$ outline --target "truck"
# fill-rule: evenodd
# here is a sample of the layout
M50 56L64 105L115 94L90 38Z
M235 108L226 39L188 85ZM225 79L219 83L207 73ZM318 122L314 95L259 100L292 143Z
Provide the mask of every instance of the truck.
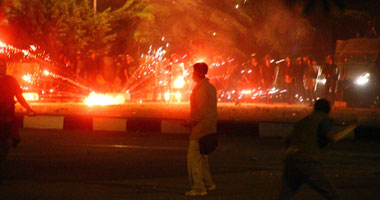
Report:
M380 103L380 38L353 38L355 39L341 40L337 40L336 45L334 61L337 67L337 73L338 77L336 90L338 95L338 100L346 102L348 107L379 107Z

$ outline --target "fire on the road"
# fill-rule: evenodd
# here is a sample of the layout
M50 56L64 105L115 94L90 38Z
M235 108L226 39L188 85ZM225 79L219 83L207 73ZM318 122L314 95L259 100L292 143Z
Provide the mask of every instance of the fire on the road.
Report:
M125 98L122 94L118 93L113 94L111 93L103 94L92 92L90 94L84 101L85 104L90 106L97 105L111 105L124 104L125 102Z

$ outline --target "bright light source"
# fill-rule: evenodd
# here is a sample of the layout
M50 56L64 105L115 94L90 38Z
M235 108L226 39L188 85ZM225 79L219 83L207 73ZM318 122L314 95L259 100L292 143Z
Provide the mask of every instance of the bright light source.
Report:
M166 101L169 101L170 99L170 93L169 92L165 92L164 97Z
M38 101L39 99L39 95L36 93L22 93L22 95L26 101Z
M31 81L31 75L29 74L25 74L27 75L22 76L22 79L26 82L30 83Z
M124 104L125 100L125 98L123 94L116 93L98 94L94 92L91 92L90 94L84 101L85 104L90 106L97 105L111 105L120 104Z
M37 51L35 50L37 49L35 45L30 45L30 47L33 51Z
M316 79L317 85L319 83L324 85L325 83L326 85L326 79L324 78L318 78Z
M178 88L176 89L180 88L183 88L185 84L185 81L183 76L179 76L173 83L173 88Z
M26 57L29 53L30 52L26 50L22 50L22 52Z
M178 101L181 101L181 94L182 93L178 92L174 94L176 95L175 96Z
M276 64L278 64L285 61L285 59L282 59L277 61L276 60Z
M50 74L51 73L47 70L45 70L43 71L44 75L49 76Z
M357 84L362 86L363 85L367 84L369 81L370 74L368 73L364 73L358 77L355 82Z
M243 90L242 89L241 94L251 94L253 92L250 90Z
M2 42L0 42L0 47L3 48L7 47L7 44L6 44Z

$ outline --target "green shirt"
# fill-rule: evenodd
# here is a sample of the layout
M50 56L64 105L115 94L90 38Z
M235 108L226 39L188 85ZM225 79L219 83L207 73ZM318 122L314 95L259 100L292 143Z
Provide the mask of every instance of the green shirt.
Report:
M287 151L287 159L295 159L305 161L319 161L320 152L330 141L328 136L328 132L332 130L333 123L332 119L328 117L328 114L322 112L314 111L309 115L304 118L294 125L294 129L292 133L287 140L287 144L288 148L294 149L294 151Z

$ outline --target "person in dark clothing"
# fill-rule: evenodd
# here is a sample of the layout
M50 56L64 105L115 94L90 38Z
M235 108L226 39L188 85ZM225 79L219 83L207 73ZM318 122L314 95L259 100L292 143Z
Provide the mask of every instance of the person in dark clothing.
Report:
M281 89L286 89L285 80L285 79L286 62L286 58L281 61L278 61L278 63L275 70L275 87Z
M287 91L287 99L289 102L290 103L294 103L295 87L294 83L295 71L294 66L293 66L290 58L286 58L284 64L285 65L284 70L284 87Z
M6 75L6 63L4 59L0 59L0 122L0 184L3 179L2 168L8 154L10 147L17 147L20 141L20 137L18 133L18 129L15 123L15 115L14 111L15 107L15 102L14 97L16 97L19 102L27 111L29 115L34 115L35 113L30 107L22 95L21 89L15 78L11 76Z
M274 83L274 77L275 79L274 72L274 68L271 62L271 59L269 55L266 55L264 60L264 64L261 66L260 70L261 78L261 82L263 91L267 94L266 101L268 103L270 103L270 97L268 93L268 90L272 88Z
M339 196L331 182L324 172L320 160L320 154L322 149L327 146L329 142L336 142L342 139L357 127L357 124L350 125L341 131L333 132L332 130L333 122L331 118L329 118L330 104L326 99L318 99L315 103L313 112L295 124L294 129L290 135L286 137L286 155L284 163L282 186L279 197L280 200L291 199L302 185L305 183L318 192L327 199L339 199Z
M261 82L260 75L260 68L257 59L254 57L252 57L251 60L250 65L247 66L244 71L243 77L244 82L248 89L258 89L260 86L260 80Z
M126 55L124 62L122 64L121 71L120 69L119 76L121 83L120 83L122 87L126 87L124 86L127 85L130 78L130 73L129 73L131 69L132 65L133 61L134 62L133 58L129 55Z
M239 104L238 93L238 92L241 88L241 80L243 76L242 72L245 68L245 66L243 65L237 65L234 69L229 76L227 80L227 91L229 91L230 92L232 97L236 104Z
M304 81L305 72L307 68L307 63L303 61L303 58L299 57L296 62L295 69L295 85L296 93L302 97L303 98L305 98L305 89L303 79Z
M317 99L316 95L314 91L316 82L317 74L318 76L318 71L316 67L316 61L311 61L313 60L309 59L307 61L307 68L305 74L305 81L306 97L305 101L306 100L307 102L307 99L311 106L316 99Z
M326 81L324 89L323 98L330 99L331 101L335 101L335 93L337 77L337 66L334 64L333 59L331 55L329 55L328 57L327 55L326 62L324 68L322 72L324 75L326 79Z
M271 56L267 55L265 57L264 63L261 68L262 84L262 86L265 91L268 89L272 88L274 80L274 68L271 62L270 57Z

